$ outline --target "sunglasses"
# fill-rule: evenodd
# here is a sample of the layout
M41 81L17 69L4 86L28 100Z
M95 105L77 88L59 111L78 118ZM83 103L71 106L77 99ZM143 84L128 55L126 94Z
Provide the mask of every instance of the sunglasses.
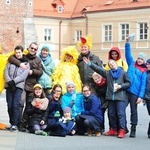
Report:
M30 47L31 49L37 51L37 49L32 47Z

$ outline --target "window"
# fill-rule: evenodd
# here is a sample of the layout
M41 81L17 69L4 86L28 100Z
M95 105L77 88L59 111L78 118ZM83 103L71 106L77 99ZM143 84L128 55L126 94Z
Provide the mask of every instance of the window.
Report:
M75 43L79 41L81 36L82 36L82 31L81 30L77 30L76 32L75 30Z
M44 30L44 41L52 41L52 29L46 28Z
M10 4L10 0L6 0L6 4Z
M63 12L63 7L62 6L58 6L58 12L61 13Z
M103 37L104 42L107 42L112 41L112 25L104 25L103 27L104 31L103 29L104 33L104 39Z
M139 29L138 27L139 31L139 39L142 40L148 39L148 28L147 23L139 23Z
M121 32L120 30L121 36L121 40L124 41L125 40L128 35L129 37L129 24L121 24L120 27L121 25L120 29L121 27Z

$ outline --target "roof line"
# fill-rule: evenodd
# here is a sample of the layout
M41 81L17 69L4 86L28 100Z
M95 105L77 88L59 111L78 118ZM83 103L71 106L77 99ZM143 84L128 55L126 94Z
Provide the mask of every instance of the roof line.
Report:
M71 15L71 19L74 13L76 8L79 1L80 0L77 0L76 4L73 11Z

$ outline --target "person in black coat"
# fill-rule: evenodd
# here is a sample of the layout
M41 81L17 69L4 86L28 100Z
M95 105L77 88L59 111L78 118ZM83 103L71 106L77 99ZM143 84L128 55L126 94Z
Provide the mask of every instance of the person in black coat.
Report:
M33 89L34 89L34 95L31 97L33 97L29 102L28 100L28 104L26 108L28 116L29 116L29 131L32 133L38 134L46 136L47 134L47 133L43 131L47 126L48 110L48 104L49 102L44 93L42 86L40 84L36 84Z

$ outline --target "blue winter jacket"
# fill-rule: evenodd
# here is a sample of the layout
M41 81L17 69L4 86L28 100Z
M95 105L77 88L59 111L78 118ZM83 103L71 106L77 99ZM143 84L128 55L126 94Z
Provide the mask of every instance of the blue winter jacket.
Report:
M61 106L64 111L64 108L68 106L72 108L72 117L75 118L76 116L77 115L84 111L84 100L83 100L84 98L82 94L80 93L76 93L76 92L75 90L73 94L72 92L72 94L67 92L68 93L65 93L62 97L62 104ZM71 100L73 103L73 105L70 104Z
M144 96L146 85L146 71L144 72L142 72L134 66L135 62L131 53L130 43L126 43L125 46L125 55L128 66L128 68L127 73L131 83L130 88L129 86L128 91L134 94L140 98L143 98Z
M87 101L85 99L84 101L84 105L85 111L81 112L81 114L83 114L96 117L99 121L101 124L103 119L102 113L102 109L99 98L97 97L93 94L91 94Z

